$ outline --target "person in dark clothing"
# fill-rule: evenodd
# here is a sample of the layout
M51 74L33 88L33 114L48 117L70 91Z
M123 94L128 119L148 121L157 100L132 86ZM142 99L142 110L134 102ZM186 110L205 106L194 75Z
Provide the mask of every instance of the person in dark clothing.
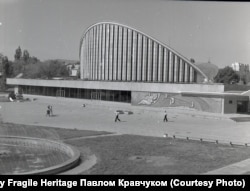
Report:
M53 116L53 112L51 104L50 106L49 104L50 116Z
M115 114L116 115L115 118L115 122L117 122L117 120L120 121L119 116L119 112L116 111Z
M165 111L164 119L163 122L167 122L168 121L167 116L167 112Z
M50 118L50 109L48 108L46 112L46 117L49 116Z

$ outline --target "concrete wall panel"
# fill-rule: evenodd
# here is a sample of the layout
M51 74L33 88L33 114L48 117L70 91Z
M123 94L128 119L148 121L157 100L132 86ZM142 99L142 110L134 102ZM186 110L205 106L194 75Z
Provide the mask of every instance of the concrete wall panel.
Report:
M204 97L193 97L181 96L180 94L176 93L168 93L148 92L132 92L132 99L131 101L132 105L140 106L163 107L173 107L189 109L208 112L219 113L223 112L222 111L222 98Z
M127 81L131 81L132 79L131 73L132 69L132 55L131 57L132 53L132 32L129 28L128 31L128 38L127 53Z
M179 63L180 61L177 55L175 55L174 60L174 82L177 83L179 79Z
M122 60L123 58L122 67L123 65L122 72L122 80L125 81L127 80L127 48L128 44L127 37L127 29L124 28L123 33L123 56Z
M101 79L104 80L105 78L105 69L106 61L105 56L106 40L106 26L104 23L103 28L102 32L103 30L102 37L102 55L101 70Z
M147 41L148 41L146 37L144 35L143 37L143 45L142 60L142 81L145 81L143 82L147 81L147 60L148 62L147 57Z
M182 59L180 59L179 72L179 82L184 82L184 64Z
M105 49L105 80L109 80L109 56L110 40L110 26L108 23L106 26L106 42L105 46L106 44Z
M137 54L137 81L142 81L142 35L140 34L138 34L138 39Z
M163 56L164 54L163 61L163 82L169 82L169 51L165 48L164 47L164 51Z
M158 45L155 41L153 44L153 59L152 57L153 63L153 68L152 66L153 72L152 70L153 74L152 76L153 78L152 80L155 82L157 82L158 78Z
M122 57L123 51L122 53L123 45L123 28L119 26L118 31L119 29L118 36L118 40L119 38L118 43L118 62L117 75L118 73L117 78L118 80L122 80Z
M190 69L189 65L185 62L185 72L184 81L185 83L189 83L190 81Z
M117 79L117 71L118 55L118 27L116 24L114 27L114 47L113 52L114 50L113 61L113 80L116 81Z
M111 25L110 26L110 35L109 50L109 80L113 80L113 59L114 55L113 57L114 42L114 32L113 27L115 26Z
M152 58L152 41L150 38L148 41L148 46L147 59L147 63L148 61L147 66L147 81L151 82L152 80L152 70L153 72L152 67L153 67Z
M132 51L132 81L136 81L137 79L137 32L133 31L133 36Z
M169 74L168 72L169 80L168 80L171 84L174 80L173 76L174 72L174 56L172 52L169 52L169 72L168 70Z
M159 45L158 54L157 58L158 60L158 73L157 78L158 76L157 81L159 82L163 82L163 70L164 72L163 63L163 52L162 52L163 50L161 45Z

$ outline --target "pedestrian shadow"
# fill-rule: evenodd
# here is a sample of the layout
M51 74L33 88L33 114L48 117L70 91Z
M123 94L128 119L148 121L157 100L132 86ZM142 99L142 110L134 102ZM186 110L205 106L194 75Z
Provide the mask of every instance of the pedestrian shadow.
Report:
M49 116L51 117L57 117L59 115L54 114L52 115Z

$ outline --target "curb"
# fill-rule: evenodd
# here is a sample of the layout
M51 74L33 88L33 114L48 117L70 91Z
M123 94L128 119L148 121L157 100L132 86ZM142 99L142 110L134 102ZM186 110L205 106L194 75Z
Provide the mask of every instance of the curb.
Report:
M250 143L246 143L233 141L223 140L214 139L204 138L193 137L185 136L174 135L170 136L169 134L164 134L163 137L177 139L183 139L195 141L205 142L209 143L222 144L224 145L237 146L235 147L239 146L250 147Z

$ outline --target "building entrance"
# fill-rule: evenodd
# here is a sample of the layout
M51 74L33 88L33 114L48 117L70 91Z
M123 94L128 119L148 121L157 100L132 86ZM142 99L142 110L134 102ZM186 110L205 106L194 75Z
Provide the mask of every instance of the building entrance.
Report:
M237 113L247 113L248 111L248 101L237 101Z
M94 100L100 100L101 98L100 92L98 91L95 91L91 92L91 99Z
M65 97L65 90L61 89L58 89L56 92L56 97Z

